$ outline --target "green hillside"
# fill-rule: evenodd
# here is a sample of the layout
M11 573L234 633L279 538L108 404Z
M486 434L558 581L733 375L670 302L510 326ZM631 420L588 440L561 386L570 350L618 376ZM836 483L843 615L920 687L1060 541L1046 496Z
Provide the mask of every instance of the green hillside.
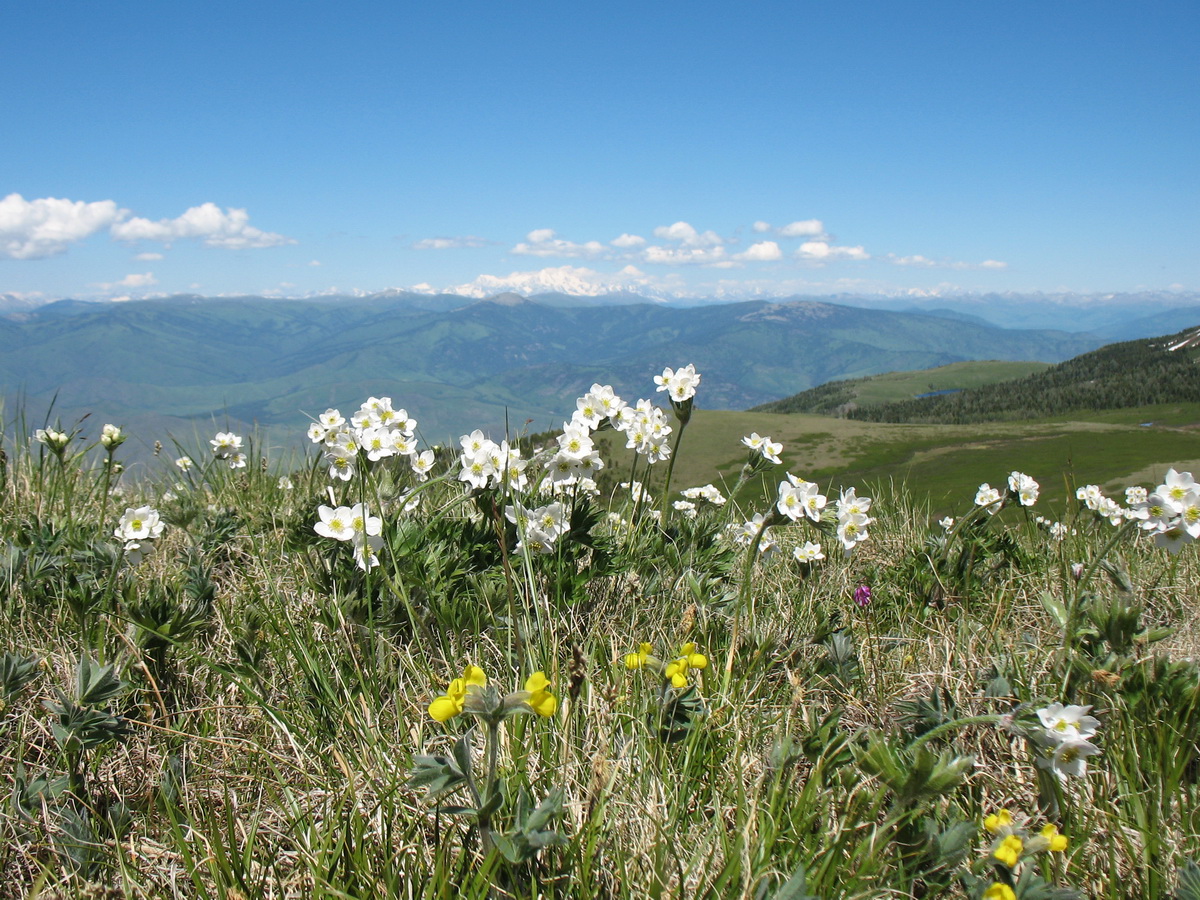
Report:
M1012 380L1043 371L1049 367L1049 363L987 360L961 362L924 370L892 372L860 378L832 381L783 399L755 407L757 411L783 413L844 414L848 409L912 399L926 393L960 391L1002 381Z
M882 422L913 422L960 424L1074 415L1081 412L1135 408L1143 406L1193 402L1200 398L1200 350L1196 337L1200 330L1192 329L1172 336L1112 344L1021 378L984 385L958 393L861 407L845 411L852 418Z

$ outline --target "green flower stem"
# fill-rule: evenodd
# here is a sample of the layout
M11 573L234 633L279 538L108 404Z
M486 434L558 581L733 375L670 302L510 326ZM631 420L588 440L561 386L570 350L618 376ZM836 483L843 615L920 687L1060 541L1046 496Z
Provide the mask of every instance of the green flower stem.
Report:
M488 721L485 746L485 755L486 777L483 801L485 807L490 805L496 789L497 777L497 763L500 721ZM484 852L490 852L493 848L490 825L490 813L482 813L478 820Z
M985 714L982 715L957 719L938 726L915 739L908 745L907 750L913 750L949 731L967 726L976 724L997 723L1004 717L999 714Z
M674 465L678 456L678 451L685 428L690 418L690 407L686 416L676 410L676 415L679 426L676 432L667 469L661 505L662 525L666 524L669 518L670 507L670 489Z
M751 589L753 569L761 540L767 528L777 521L773 510L772 513L765 516L754 538L747 549L743 564L737 608L735 612L730 641L722 683L722 693L727 692L731 679L734 658L740 637L741 618L744 610L749 609L750 627L754 627L756 619Z

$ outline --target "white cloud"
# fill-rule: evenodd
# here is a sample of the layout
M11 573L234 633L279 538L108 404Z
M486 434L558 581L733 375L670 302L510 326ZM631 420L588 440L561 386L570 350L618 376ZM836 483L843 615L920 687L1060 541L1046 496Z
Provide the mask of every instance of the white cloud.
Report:
M621 235L610 242L612 246L623 249L638 247L645 245L646 241L643 237L636 235L626 233L622 233Z
M139 288L150 287L159 283L152 273L147 272L139 274L137 273L127 275L122 279L116 282L94 284L93 286L104 291L110 291L119 288Z
M69 244L83 239L119 221L128 212L121 209L111 200L88 202L56 198L44 198L27 201L19 194L13 193L0 200L0 258L23 259L45 258L63 252Z
M710 248L698 247L666 247L651 245L642 251L641 258L645 263L659 265L720 265L724 267L730 267L735 264L725 258L725 247L719 246Z
M690 223L679 221L669 226L659 226L654 229L654 235L662 240L677 241L685 247L715 247L726 243L721 237L711 230L700 233Z
M902 266L925 267L933 267L937 265L934 261L922 255L898 256L889 253L888 260L894 264Z
M783 255L779 245L773 241L762 241L752 245L744 251L734 255L733 259L751 261L772 261L781 259Z
M164 259L164 254L154 252L143 252L135 255L134 259L138 261L156 261Z
M824 225L821 220L813 219L795 221L782 227L777 231L782 237L818 237L824 234Z
M418 241L413 244L414 249L423 250L431 250L477 248L486 246L489 242L483 238L473 235L442 237L427 238Z
M960 261L934 260L919 254L904 256L889 253L886 258L888 262L898 266L963 270L989 269L994 270L1007 268L1007 263L989 259L977 264L973 263Z
M642 287L651 287L655 281L633 266L627 266L615 274L603 274L589 268L565 265L526 272L513 272L506 276L481 275L469 283L446 288L447 292L468 296L484 297L507 291L529 294L547 292L558 292L576 295L589 296L620 291L635 291ZM429 285L421 285L421 289L429 289Z
M598 241L591 241L581 244L557 238L554 229L537 229L527 233L527 242L520 242L510 250L513 254L543 257L592 258L602 256L607 249Z
M834 246L824 241L809 241L801 244L795 254L798 259L821 262L832 261L840 259L857 260L865 260L871 258L862 246Z
M310 267L317 267L321 266L321 261L314 259L306 264Z
M169 243L178 239L201 238L207 246L231 249L265 248L297 243L284 235L263 231L248 224L249 215L244 209L228 208L223 211L214 203L209 202L190 208L177 218L154 221L139 217L117 222L110 227L113 238L126 241L151 240Z
M757 233L766 233L770 231L772 227L769 223L760 220L753 223L753 230Z

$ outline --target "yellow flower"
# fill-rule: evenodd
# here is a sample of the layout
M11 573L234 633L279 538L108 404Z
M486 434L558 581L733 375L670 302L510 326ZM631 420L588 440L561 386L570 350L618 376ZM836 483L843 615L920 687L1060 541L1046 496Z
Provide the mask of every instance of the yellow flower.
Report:
M690 642L682 645L680 649L680 656L665 668L664 677L670 680L676 689L681 689L687 686L687 673L689 669L701 670L708 666L708 660L704 655L696 652L696 644Z
M1049 841L1048 850L1052 852L1062 852L1066 850L1069 842L1067 837L1059 833L1056 825L1052 824L1047 824L1041 830L1041 836Z
M987 831L993 834L997 833L1003 828L1010 827L1013 823L1013 818L1007 809L1001 809L999 812L988 816L984 820L984 826Z
M428 712L433 719L439 722L444 722L462 712L469 687L481 688L486 685L486 676L482 669L473 665L469 665L465 668L463 677L452 680L445 694L435 699L428 707Z
M1013 889L1007 885L999 882L995 882L982 894L982 900L1016 900L1016 895Z
M532 674L526 681L524 687L525 691L529 692L530 696L527 702L534 712L544 717L549 717L554 714L557 704L556 698L546 690L549 683L543 672L539 671Z
M624 658L624 663L627 669L631 670L643 667L646 665L652 651L652 644L643 642L639 646L639 651L635 653L626 654Z
M993 851L993 856L998 860L1011 868L1015 866L1024 848L1023 840L1016 835L1011 834L1006 836L997 848Z

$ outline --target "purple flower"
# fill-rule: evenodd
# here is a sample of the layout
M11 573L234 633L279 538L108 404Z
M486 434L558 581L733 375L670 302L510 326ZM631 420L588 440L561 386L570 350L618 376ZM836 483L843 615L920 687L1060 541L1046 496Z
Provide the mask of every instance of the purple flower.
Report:
M859 585L856 589L853 596L854 602L861 608L866 608L869 604L872 596L870 587L866 585Z

